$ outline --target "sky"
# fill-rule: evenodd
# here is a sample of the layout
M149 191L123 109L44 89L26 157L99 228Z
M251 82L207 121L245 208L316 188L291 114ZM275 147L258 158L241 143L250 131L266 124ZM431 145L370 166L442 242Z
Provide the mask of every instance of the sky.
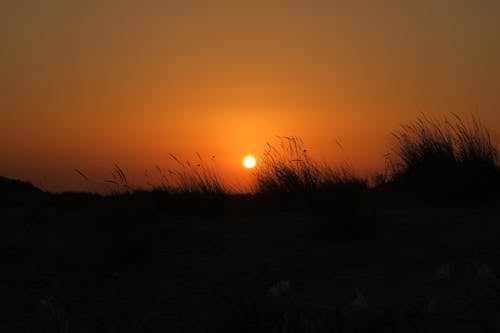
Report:
M381 1L287 0L220 1L216 0L119 1L99 0L17 0L0 3L0 175L32 181L36 185L52 191L83 190L102 186L116 163L128 174L132 185L142 186L148 181L144 173L157 165L166 169L172 165L171 153L185 160L215 156L216 166L227 182L244 187L252 175L240 165L245 154L261 155L267 142L273 142L278 135L299 136L314 158L332 163L348 160L362 176L382 170L391 138L390 133L423 113L437 117L456 113L466 118L473 113L496 134L500 127L500 2L485 0ZM76 167L92 180L87 182L75 172Z

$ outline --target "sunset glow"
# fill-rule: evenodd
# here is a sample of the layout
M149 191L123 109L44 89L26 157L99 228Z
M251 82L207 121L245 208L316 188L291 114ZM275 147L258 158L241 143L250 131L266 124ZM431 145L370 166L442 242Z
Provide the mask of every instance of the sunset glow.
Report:
M384 156L390 148L391 132L421 114L444 115L452 112L465 117L473 113L494 131L500 130L500 20L500 1L421 1L410 3L384 0L351 2L329 1L261 1L195 0L156 2L146 7L142 2L70 1L51 0L49 5L44 1L1 1L0 8L0 39L3 45L0 63L0 175L24 179L50 190L93 189L101 187L117 162L133 185L144 186L149 182L144 175L159 166L166 170L175 165L168 153L196 162L196 153L206 156L216 156L216 166L224 181L231 184L246 182L247 174L239 162L242 147L259 155L276 136L294 136L302 138L310 156L331 163L347 161L363 175L368 176L385 168ZM86 181L74 172L75 168L83 171L91 181Z

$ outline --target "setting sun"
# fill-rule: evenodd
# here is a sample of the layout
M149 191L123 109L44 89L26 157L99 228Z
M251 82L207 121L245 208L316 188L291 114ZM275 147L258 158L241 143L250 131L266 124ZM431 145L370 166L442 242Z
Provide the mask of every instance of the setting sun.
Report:
M248 156L246 156L243 160L243 164L245 168L250 169L254 168L256 164L256 158L250 155Z

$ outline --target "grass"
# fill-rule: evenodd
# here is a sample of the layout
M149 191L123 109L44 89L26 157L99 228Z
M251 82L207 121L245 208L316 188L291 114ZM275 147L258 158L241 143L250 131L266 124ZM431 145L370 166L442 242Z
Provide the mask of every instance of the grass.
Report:
M112 178L107 180L105 180L105 182L113 185L114 187L113 193L116 194L124 193L128 193L133 190L131 186L129 185L128 180L125 173L121 167L115 163L113 171L111 173ZM81 176L86 178L87 179L84 174L80 171L76 170Z
M252 192L245 197L266 206L293 205L308 206L331 205L335 201L339 206L357 199L371 187L390 187L395 184L402 184L403 188L420 191L423 195L441 199L466 199L487 197L500 186L500 154L493 135L477 118L473 117L467 122L455 115L438 119L422 115L411 123L402 125L400 129L392 133L394 141L387 156L387 171L371 176L370 181L357 175L352 165L345 163L336 166L320 163L311 157L300 138L283 136L278 138L275 144L267 143L255 172L254 186ZM228 187L218 170L214 156L207 160L197 153L197 161L184 160L170 153L174 166L166 170L157 166L153 173L147 173L149 190L134 189L129 183L124 170L115 164L111 173L112 177L104 182L114 186L110 194L123 194L148 191L166 196L172 201L183 201L193 203L195 197L198 202L204 198L227 197L238 191ZM90 180L81 170L75 170L85 181Z
M278 144L275 146L268 143L264 152L260 165L256 170L256 184L255 193L261 195L298 196L308 196L322 194L326 193L331 194L340 192L355 191L361 191L367 189L367 181L356 176L353 168L348 164L335 168L324 164L320 164L309 156L301 139L296 137L278 137Z
M500 164L500 155L495 140L489 130L476 118L472 117L470 121L466 122L456 115L445 117L441 120L422 115L413 123L402 125L400 130L393 133L395 141L389 159L392 170L392 181L415 185L429 193L465 196L469 198L473 196L482 196L489 193L497 188L499 184Z
M149 179L150 188L141 190L132 187L124 169L116 165L108 182L116 191L106 196L77 193L46 194L28 184L0 178L0 185L11 192L0 196L1 250L6 256L4 275L6 282L3 311L11 322L0 323L2 331L55 332L149 332L153 330L173 332L429 332L461 331L465 327L470 332L499 332L500 286L498 236L500 211L498 202L477 207L466 205L420 205L410 199L404 206L393 202L400 194L397 189L417 186L440 195L461 187L472 190L471 195L481 194L498 172L498 153L492 135L477 121L466 123L455 117L441 122L423 117L395 133L391 173L375 176L373 189L347 165L332 167L312 160L299 137L280 137L277 145L268 145L261 164L255 172L256 182L255 193L244 195L231 194L217 170L214 158L192 163L171 155L176 167L165 171L158 167ZM387 196L378 189L403 184ZM91 181L81 170L75 170L85 181ZM19 191L19 200L10 199L14 191Z
M170 154L171 159L176 162L178 168L168 170L171 180L170 190L176 192L187 194L202 194L211 196L214 195L222 195L227 194L228 190L224 184L220 175L217 170L215 162L215 156L212 156L209 163L204 160L200 154L197 154L198 160L194 164L189 161L183 161L173 154Z
M126 172L116 163L111 173L111 178L104 182L112 186L111 196L131 196L145 200L152 200L177 212L214 215L226 214L228 209L231 213L250 215L254 212L273 211L293 208L299 205L306 208L325 206L330 199L342 200L344 204L348 201L352 201L355 196L367 189L367 181L356 176L353 167L347 164L336 168L316 162L308 156L301 139L296 137L280 137L277 148L270 144L266 146L261 165L255 170L255 185L253 192L245 194L235 194L237 191L228 187L218 171L214 155L208 162L199 153L195 162L184 160L172 154L169 155L175 165L165 170L156 165L154 172L146 172L148 189L133 188L129 183ZM76 173L85 180L89 179L82 171L75 169Z
M430 200L482 200L490 197L500 184L500 156L493 134L474 116L467 122L455 115L438 119L422 115L412 123L403 125L399 130L392 133L394 141L387 158L388 172L372 176L370 186L367 179L357 176L353 166L348 163L333 166L318 162L310 156L301 139L297 137L277 137L277 143L267 144L255 172L253 193L245 195L234 195L235 190L228 187L217 168L215 157L206 160L199 153L195 162L169 155L175 166L165 170L157 166L155 172L148 174L149 189L143 190L135 189L130 185L123 169L116 164L107 183L114 186L112 194L134 194L147 200L154 200L159 205L166 205L173 211L186 213L195 210L200 214L219 215L228 213L247 214L300 208L340 216L351 224L361 212L375 211L381 200L389 200L372 188L389 188L388 196L398 198L400 192L411 191ZM83 172L75 170L87 182L88 178Z

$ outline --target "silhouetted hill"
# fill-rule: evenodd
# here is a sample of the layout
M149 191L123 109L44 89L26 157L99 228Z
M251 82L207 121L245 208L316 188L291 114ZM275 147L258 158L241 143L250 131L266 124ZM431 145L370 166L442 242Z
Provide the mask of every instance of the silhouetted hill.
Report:
M30 201L34 199L40 198L46 194L45 192L28 182L8 178L0 176L0 203L4 203L21 202Z

